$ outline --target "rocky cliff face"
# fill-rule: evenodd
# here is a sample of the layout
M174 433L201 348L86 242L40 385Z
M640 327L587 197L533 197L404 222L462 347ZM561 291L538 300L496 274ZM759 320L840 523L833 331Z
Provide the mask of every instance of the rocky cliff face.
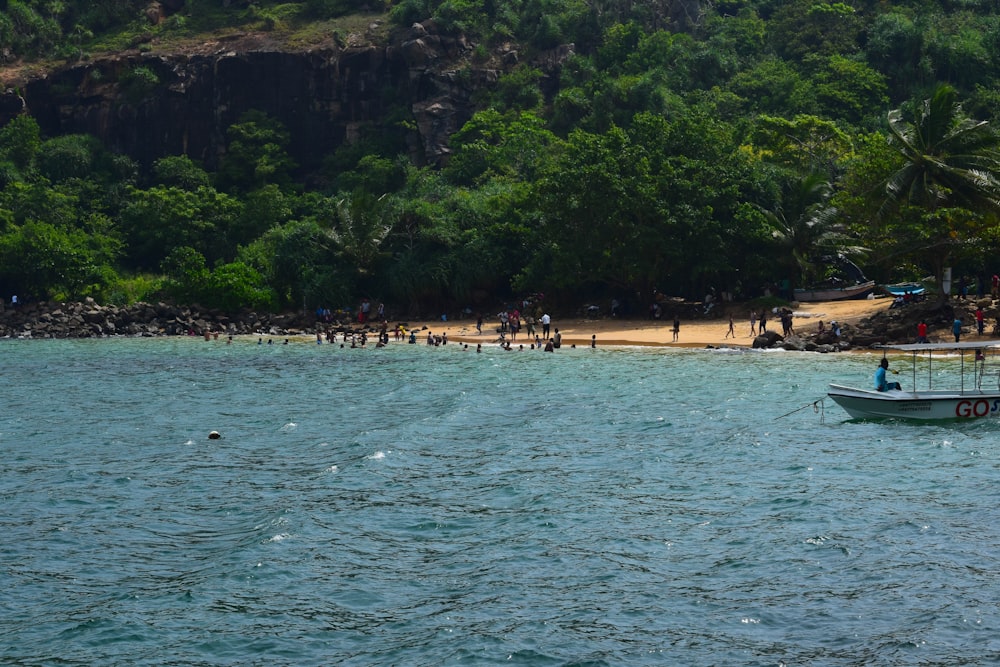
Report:
M114 151L127 154L147 165L163 155L185 154L214 168L225 148L226 129L248 110L260 110L285 124L291 133L290 153L300 164L309 169L341 144L355 140L365 125L378 127L390 113L402 109L411 114L416 126L407 139L412 160L417 164L439 163L448 157L448 138L475 112L470 98L475 90L495 84L500 74L498 69L469 67L467 57L471 47L462 37L437 34L432 24L417 24L387 45L340 46L334 40L309 50L289 51L271 42L265 34L200 45L197 50L167 55L135 51L64 68L7 91L0 100L0 124L24 108L35 117L47 137L76 132L95 135ZM556 59L549 55L547 62L558 66L573 50L564 47Z

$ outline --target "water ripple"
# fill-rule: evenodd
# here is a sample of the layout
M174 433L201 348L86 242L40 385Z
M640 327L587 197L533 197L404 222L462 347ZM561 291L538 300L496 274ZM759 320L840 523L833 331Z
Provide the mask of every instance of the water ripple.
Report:
M0 598L1 664L202 665L236 664L593 665L648 664L828 665L993 664L1000 656L995 577L1000 565L997 424L987 422L948 425L866 424L806 411L775 419L821 394L827 381L850 381L871 371L868 356L771 355L649 350L565 350L556 355L401 346L366 351L305 344L260 349L252 343L228 346L182 341L0 341L7 383L0 394L0 559L7 584Z

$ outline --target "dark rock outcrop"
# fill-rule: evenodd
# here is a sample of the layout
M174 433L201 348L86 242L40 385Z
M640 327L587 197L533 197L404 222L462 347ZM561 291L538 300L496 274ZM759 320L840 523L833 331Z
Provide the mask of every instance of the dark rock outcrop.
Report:
M765 331L754 339L752 346L754 349L769 348L775 347L778 343L783 341L784 337L773 331Z
M18 82L18 92L9 89L0 100L0 126L25 109L37 120L45 136L84 132L98 137L114 151L128 155L146 165L163 156L185 154L214 170L225 150L226 130L247 110L259 110L282 122L291 131L290 154L306 171L317 167L325 155L360 136L359 128L384 126L403 107L415 121L408 143L415 164L442 163L449 153L448 140L475 112L472 97L476 91L496 85L503 59L494 59L477 67L469 57L473 47L463 35L445 34L430 20L398 33L384 46L359 38L344 46L334 35L315 48L289 51L265 33L225 38L177 53L134 50L58 69L41 78ZM557 70L573 52L571 45L540 55L539 66L555 81Z
M248 310L233 314L163 303L137 303L128 307L102 306L89 299L83 302L61 303L40 302L24 304L0 312L0 337L43 338L89 338L122 335L131 336L202 335L216 333L229 335L250 334L277 335L293 335L314 331L315 317L295 313L277 314L259 313Z

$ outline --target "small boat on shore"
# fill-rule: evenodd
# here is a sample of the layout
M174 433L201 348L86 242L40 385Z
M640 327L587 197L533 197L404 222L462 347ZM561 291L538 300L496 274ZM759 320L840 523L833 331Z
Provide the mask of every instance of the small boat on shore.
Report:
M842 287L819 287L812 289L794 289L794 300L802 302L811 302L832 301L867 298L875 289L875 281L868 281Z
M1000 416L1000 371L993 372L987 377L987 351L994 359L1000 347L1000 342L966 342L962 343L936 343L881 346L882 350L893 350L912 353L912 365L911 390L878 391L873 388L863 389L830 383L828 396L855 419L892 418L915 420L951 420ZM932 361L935 352L960 354L957 389L932 389ZM922 369L918 377L918 360L922 358L926 352L926 379ZM974 357L970 365L966 362L967 351L973 351ZM967 378L971 364L972 378ZM926 388L920 388L919 382L926 384Z
M908 293L914 296L924 295L925 291L925 288L922 284L910 282L911 283L904 283L885 285L882 287L893 296L904 296Z

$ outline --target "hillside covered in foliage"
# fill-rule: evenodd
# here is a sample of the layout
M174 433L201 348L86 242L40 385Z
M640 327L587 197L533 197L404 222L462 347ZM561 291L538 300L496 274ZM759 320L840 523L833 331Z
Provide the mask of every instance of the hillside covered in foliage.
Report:
M310 0L303 2L9 0L0 4L0 77L14 97L25 83L129 49L138 54L176 53L222 35L262 34L299 52L325 40L344 50L360 41L385 47L412 33L446 36L456 47L438 67L455 81L475 81L468 119L448 137L447 151L430 159L409 107L383 89L380 116L327 152L310 152L302 128L250 107L225 129L222 150L206 159L181 153L148 156L123 153L88 134L45 134L30 105L0 128L0 294L42 299L93 297L110 304L165 297L225 309L336 308L374 297L401 314L488 309L518 295L542 292L564 308L616 298L638 311L654 292L696 298L713 289L749 299L776 285L820 284L836 278L837 258L849 258L880 282L940 276L946 266L974 278L999 271L998 246L1000 70L1000 9L986 0L894 2L743 1L423 0L386 1ZM115 87L129 104L138 105L162 87L156 67L130 66L116 74Z

